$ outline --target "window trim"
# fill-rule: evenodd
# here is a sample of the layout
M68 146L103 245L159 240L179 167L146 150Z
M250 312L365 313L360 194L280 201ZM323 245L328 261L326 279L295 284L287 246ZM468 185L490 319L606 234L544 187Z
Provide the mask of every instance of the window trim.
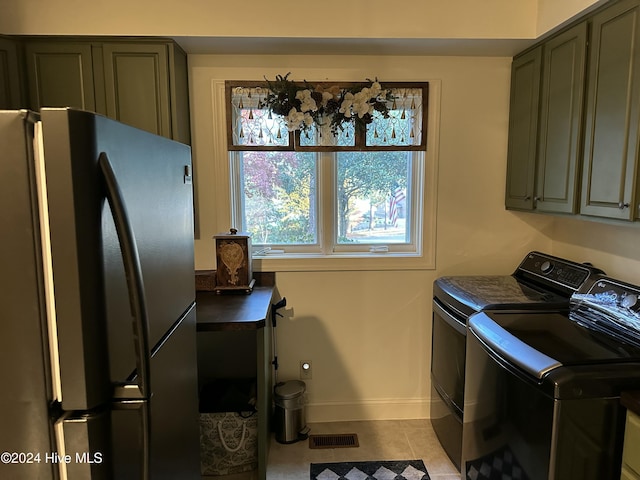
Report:
M429 90L428 126L426 134L428 148L425 153L422 208L422 256L393 254L370 255L356 258L350 257L315 255L277 256L253 258L253 271L286 272L338 271L367 271L432 270L436 268L438 159L439 151L442 79L429 79ZM225 90L225 79L211 80L213 124L211 126L211 138L214 155L210 165L206 162L199 168L212 168L213 177L218 179L213 198L217 204L211 219L212 231L227 231L232 223L230 186L229 157L227 141Z

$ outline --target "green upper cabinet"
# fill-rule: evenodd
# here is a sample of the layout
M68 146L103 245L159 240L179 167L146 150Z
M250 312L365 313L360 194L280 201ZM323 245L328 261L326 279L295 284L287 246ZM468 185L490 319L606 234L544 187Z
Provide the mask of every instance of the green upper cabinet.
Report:
M29 87L30 107L36 109L45 106L69 106L97 112L141 129L189 144L190 132L187 68L186 54L173 42L162 40L116 40L55 38L43 40L28 40L25 47Z
M107 112L108 116L131 125L161 135L171 137L171 127L169 110L170 102L168 91L168 64L166 48L162 45L108 44L103 46L105 89Z
M626 220L640 219L640 84L640 0L621 0L605 5L567 28L514 58L512 72L506 195L506 208L572 214Z
M506 191L505 203L507 208L522 209L533 209L533 196L535 185L535 167L541 70L542 48L538 47L533 50L521 56L514 58L512 65L510 101L509 132Z
M92 46L87 43L27 42L25 46L25 54L27 61L27 73L29 97L29 108L36 110L42 107L70 107L103 113L96 104L94 81Z
M540 211L547 212L576 213L577 207L579 176L579 168L581 159L583 106L586 68L587 23L583 22L552 38L543 45L542 82L538 139L535 208Z
M0 36L0 109L16 109L24 107L24 97L22 85L22 74L20 56L19 51L20 47L19 42L7 37Z
M103 58L107 116L157 134L176 139L185 143L190 143L190 135L187 92L188 86L186 75L186 56L173 44L123 44L103 44Z
M640 6L638 0L623 0L594 16L592 27L592 39L585 124L585 138L582 191L580 214L628 220L632 220L637 216L636 193L637 186L640 115Z

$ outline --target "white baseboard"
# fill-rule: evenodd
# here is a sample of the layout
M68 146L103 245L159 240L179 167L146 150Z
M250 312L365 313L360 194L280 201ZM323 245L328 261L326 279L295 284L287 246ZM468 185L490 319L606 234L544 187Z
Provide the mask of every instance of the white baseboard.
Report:
M335 402L311 403L306 405L306 416L307 422L314 423L342 421L381 420L416 419L429 418L429 399L383 399L354 402Z

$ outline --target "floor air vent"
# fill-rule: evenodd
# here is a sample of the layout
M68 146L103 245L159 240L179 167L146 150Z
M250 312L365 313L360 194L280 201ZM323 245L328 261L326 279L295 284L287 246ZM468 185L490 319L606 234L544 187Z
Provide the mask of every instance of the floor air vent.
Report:
M334 448L344 448L357 447L359 446L357 434L325 434L321 435L309 435L309 448L313 449Z

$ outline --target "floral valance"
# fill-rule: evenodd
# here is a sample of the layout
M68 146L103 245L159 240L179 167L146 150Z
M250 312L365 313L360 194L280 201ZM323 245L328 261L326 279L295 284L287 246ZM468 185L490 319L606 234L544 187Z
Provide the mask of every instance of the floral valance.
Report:
M296 82L289 80L289 74L262 82L226 81L228 150L420 150L426 148L426 114L428 94L428 82L399 83L369 80L365 83Z

